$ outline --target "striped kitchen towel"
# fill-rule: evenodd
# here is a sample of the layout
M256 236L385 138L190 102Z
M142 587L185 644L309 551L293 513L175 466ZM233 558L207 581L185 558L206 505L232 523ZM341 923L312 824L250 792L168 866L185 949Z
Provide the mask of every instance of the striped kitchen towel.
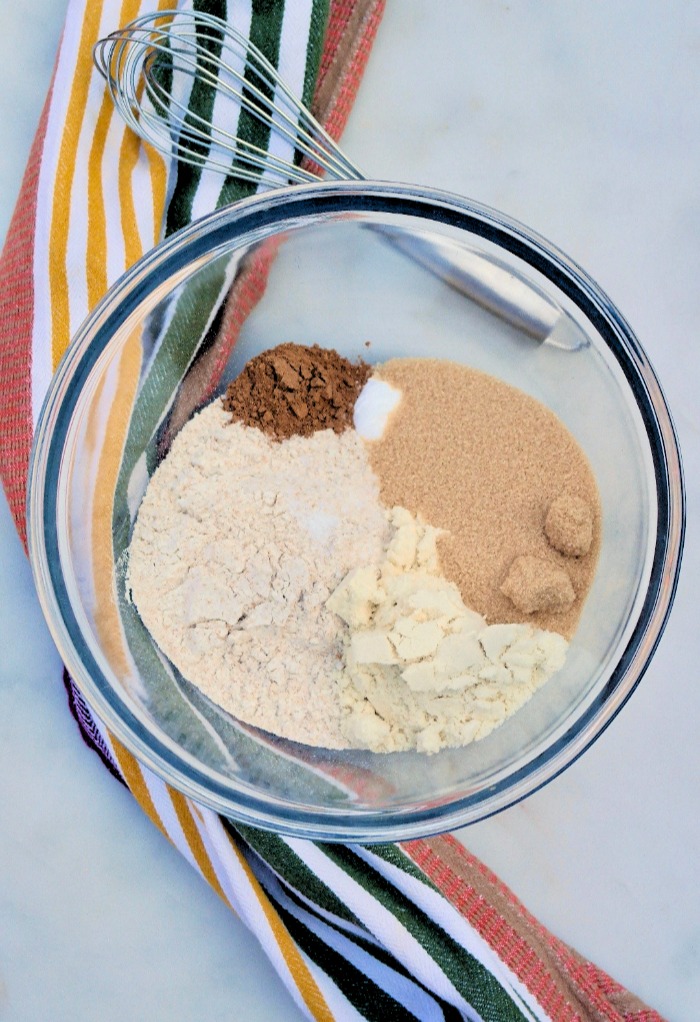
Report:
M288 838L234 824L189 800L146 769L108 732L66 674L70 704L84 737L114 774L125 783L151 820L253 931L305 1016L322 1020L383 1019L553 1020L557 1022L661 1022L660 1017L542 927L494 875L449 835L388 846L333 845ZM169 164L142 143L119 120L91 61L94 41L152 7L137 0L70 0L54 75L0 263L0 471L18 531L26 544L24 510L29 452L34 425L52 373L81 321L118 276L159 240L208 210L252 192L257 187ZM260 46L296 91L303 95L334 138L342 133L382 14L381 0L202 0L198 6L227 19ZM176 310L158 338L159 349L178 352L168 363L178 382L178 399L156 423L142 422L158 458L192 410L213 390L244 319L262 293L272 252L266 253L208 299L219 310L213 339L210 321L200 323L185 346ZM112 485L124 487L124 529L130 524L125 490L134 470L129 418L117 403L110 411ZM139 345L134 345L120 367L135 398L147 375ZM174 0L160 0L159 9L171 7Z

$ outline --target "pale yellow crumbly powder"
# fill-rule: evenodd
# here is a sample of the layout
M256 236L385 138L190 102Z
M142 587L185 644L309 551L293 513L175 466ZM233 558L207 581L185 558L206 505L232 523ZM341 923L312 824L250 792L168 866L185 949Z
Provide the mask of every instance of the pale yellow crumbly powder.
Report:
M442 576L436 549L437 530L417 520L407 509L397 507L388 512L393 532L380 564L353 569L331 596L327 605L345 621L345 669L341 677L340 703L347 712L341 728L352 745L385 752L416 748L430 754L446 747L460 746L485 737L516 711L563 665L568 645L562 636L523 624L490 624L464 605L457 587Z

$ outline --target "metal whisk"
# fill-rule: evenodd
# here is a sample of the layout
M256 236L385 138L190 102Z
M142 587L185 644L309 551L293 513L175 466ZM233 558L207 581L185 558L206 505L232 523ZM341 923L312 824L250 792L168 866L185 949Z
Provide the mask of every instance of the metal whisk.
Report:
M93 56L119 112L133 130L161 152L180 161L245 180L275 185L318 181L318 167L332 180L364 180L363 176L283 80L265 56L252 42L223 20L203 12L168 10L143 15L96 43ZM260 130L282 142L282 153L257 145L250 137Z
M220 18L200 11L167 10L143 15L96 43L92 56L105 81L114 104L128 126L162 153L193 166L268 187L317 181L322 173L332 180L361 181L365 178L280 76L275 67L252 42ZM408 234L398 227L374 228L392 246L465 295L536 340L574 351L588 343L574 321L532 282L470 248L453 246L437 236Z

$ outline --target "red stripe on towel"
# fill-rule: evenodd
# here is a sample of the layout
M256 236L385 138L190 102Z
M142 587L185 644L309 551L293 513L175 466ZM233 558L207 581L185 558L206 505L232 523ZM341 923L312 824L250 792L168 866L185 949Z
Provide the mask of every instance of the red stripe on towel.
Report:
M11 512L23 545L27 546L25 510L28 464L33 432L31 386L32 340L34 297L34 277L33 272L38 183L43 146L53 85L52 81L29 156L16 206L10 223L0 261L0 424L0 472Z
M664 1022L663 1018L592 963L586 960L547 930L524 906L503 882L450 834L402 843L402 849L474 928L525 986L549 1015L558 1022Z

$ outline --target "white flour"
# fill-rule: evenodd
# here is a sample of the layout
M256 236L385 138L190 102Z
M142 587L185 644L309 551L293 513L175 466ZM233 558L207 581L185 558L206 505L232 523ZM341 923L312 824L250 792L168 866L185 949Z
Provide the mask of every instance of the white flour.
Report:
M230 417L215 401L185 426L152 479L140 508L130 549L127 582L140 615L158 645L183 674L223 708L241 720L290 739L331 748L348 747L341 733L337 685L343 648L338 619L324 604L350 568L379 561L389 528L378 498L378 483L369 466L362 441L352 429L338 435L326 429L307 438L294 437L282 443L272 442L259 430L230 422Z

